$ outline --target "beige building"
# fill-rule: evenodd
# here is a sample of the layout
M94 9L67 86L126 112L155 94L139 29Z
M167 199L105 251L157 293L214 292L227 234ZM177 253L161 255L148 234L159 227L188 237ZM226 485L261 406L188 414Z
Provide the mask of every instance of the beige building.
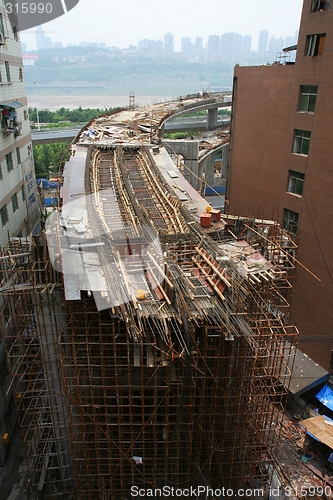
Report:
M15 16L8 16L5 9L3 0L0 4L0 110L1 114L0 125L1 129L0 134L0 246L4 247L8 240L8 236L13 237L25 236L34 230L39 220L39 209L37 197L30 129L20 41ZM10 386L10 378L6 361L4 342L0 338L0 466L4 462L16 420L14 403ZM3 304L0 300L0 311L3 312Z

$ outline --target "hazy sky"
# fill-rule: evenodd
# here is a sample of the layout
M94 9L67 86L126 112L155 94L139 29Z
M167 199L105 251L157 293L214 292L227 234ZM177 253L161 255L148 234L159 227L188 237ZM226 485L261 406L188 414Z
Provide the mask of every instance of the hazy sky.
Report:
M83 41L94 42L104 42L109 46L113 45L122 48L137 44L140 39L147 38L155 40L162 39L165 33L170 32L174 34L175 44L175 50L180 50L181 38L187 36L191 37L194 41L195 36L202 36L205 44L209 35L214 34L220 35L229 31L252 36L252 49L257 51L258 37L258 32L267 28L270 36L282 37L293 36L299 26L303 0L163 0L80 0L79 4L68 13L57 19L43 25L46 35L51 37L53 41L61 41L65 46L69 43L78 44ZM35 49L35 39L34 30L29 30L21 33L21 39L27 43L29 49Z

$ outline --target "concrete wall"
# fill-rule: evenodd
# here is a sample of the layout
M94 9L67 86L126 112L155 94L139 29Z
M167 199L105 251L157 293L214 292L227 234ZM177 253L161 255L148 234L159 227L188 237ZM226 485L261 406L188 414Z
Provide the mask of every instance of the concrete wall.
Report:
M198 175L199 173L198 168L199 142L194 140L166 140L161 144L168 149L166 150L169 152L181 155L184 159L185 167L184 172L184 176L190 183L195 189L199 189L199 184Z

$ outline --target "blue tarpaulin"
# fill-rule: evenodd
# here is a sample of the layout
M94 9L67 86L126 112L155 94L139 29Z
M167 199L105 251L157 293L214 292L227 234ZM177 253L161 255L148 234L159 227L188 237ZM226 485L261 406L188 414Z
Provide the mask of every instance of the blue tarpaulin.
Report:
M44 198L45 206L48 207L56 207L57 205L57 198L51 197L53 198Z
M316 398L328 408L333 411L333 391L326 383L321 390L316 394Z

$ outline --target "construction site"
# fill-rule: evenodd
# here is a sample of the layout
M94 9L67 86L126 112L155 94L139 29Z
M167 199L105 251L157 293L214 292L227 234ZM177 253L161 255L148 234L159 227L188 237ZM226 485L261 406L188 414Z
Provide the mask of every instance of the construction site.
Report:
M131 498L131 488L186 488L204 485L213 488L270 487L275 467L282 419L292 370L298 333L288 320L295 262L295 243L276 221L242 218L212 209L189 182L194 172L163 146L160 135L165 117L170 115L170 105L153 113L140 109L98 118L82 130L72 146L72 156L63 169L59 208L48 218L44 232L34 238L12 238L0 254L1 292L5 305L2 327L28 467L26 483L27 498L40 498L125 500Z

